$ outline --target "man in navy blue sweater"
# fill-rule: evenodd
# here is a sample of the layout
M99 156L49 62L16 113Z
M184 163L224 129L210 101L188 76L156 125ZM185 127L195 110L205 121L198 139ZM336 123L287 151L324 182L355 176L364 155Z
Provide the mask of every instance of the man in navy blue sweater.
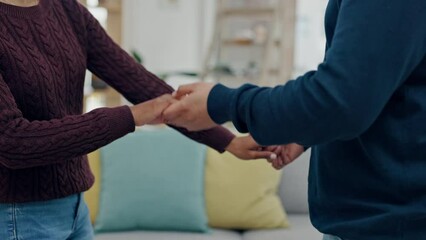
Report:
M257 142L264 145L296 143L312 147L309 181L309 200L311 219L314 226L323 233L338 236L334 239L367 240L413 240L426 239L426 0L330 0L326 13L326 27L327 45L324 62L319 65L318 69L276 88L262 88L251 85L245 85L237 89L230 89L224 86L201 83L184 86L178 90L176 97L187 96L164 112L164 118L175 124L184 126L192 130L205 129L231 120L239 131L251 133Z

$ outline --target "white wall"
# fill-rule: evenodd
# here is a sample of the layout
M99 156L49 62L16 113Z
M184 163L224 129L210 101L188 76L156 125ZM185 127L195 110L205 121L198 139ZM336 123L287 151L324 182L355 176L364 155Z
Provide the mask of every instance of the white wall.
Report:
M123 44L126 50L134 48L141 52L145 60L145 65L151 70L155 72L182 70L200 70L207 47L210 41L213 28L213 22L215 7L215 0L178 0L178 7L164 7L165 0L123 0L123 22L124 26L123 33ZM295 67L295 74L301 74L306 71L315 69L322 60L324 55L325 41L323 21L325 9L328 0L298 0L297 12Z
M123 0L123 45L126 50L136 49L142 54L147 68L155 72L187 70L197 70L201 64L201 46L202 38L200 32L202 23L200 10L202 7L202 1L198 0L178 0L177 6L167 6L164 0Z
M323 62L325 47L324 20L325 10L328 0L298 0L297 5L297 17L295 49L295 75L302 74L307 71L312 70L316 70L319 63Z

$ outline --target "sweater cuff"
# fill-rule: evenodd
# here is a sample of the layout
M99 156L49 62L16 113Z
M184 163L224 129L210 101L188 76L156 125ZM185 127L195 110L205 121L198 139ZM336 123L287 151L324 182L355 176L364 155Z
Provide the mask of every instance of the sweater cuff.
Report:
M214 122L218 124L222 124L226 122L231 120L231 107L232 97L234 94L235 90L227 87L221 84L216 84L212 89L209 94L207 104L207 110L209 115Z
M222 126L218 126L214 128L209 130L209 137L213 138L218 140L216 140L211 142L210 146L217 151L221 153L225 152L227 147L236 136L230 131Z
M109 118L109 125L110 131L113 137L113 139L117 139L131 132L135 131L135 124L133 116L129 107L130 106L122 106L120 107L113 108L108 112Z

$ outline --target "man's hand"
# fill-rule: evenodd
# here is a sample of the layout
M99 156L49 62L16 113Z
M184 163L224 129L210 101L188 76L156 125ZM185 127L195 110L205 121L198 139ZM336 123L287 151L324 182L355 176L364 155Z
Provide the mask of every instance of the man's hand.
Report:
M266 151L270 151L275 153L277 158L273 159L269 160L269 161L275 169L279 170L281 169L295 160L304 152L304 147L295 143L290 144L277 146L271 146L266 148Z
M234 155L239 158L244 160L257 159L268 159L268 160L275 157L276 159L276 154L273 152L268 150L264 150L260 145L255 142L253 138L249 135L250 136L239 137L235 137L231 142L226 148L226 150Z
M191 131L196 131L208 129L215 127L217 124L209 117L207 110L207 103L208 95L215 84L205 83L196 83L192 84L180 86L173 96L179 100L173 104L163 112L163 118L165 123L183 127Z

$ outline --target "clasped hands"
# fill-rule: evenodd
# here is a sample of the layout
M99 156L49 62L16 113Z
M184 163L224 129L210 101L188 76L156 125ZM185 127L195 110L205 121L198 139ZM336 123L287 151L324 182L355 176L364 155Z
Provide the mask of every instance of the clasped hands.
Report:
M210 83L193 83L195 84L184 85L172 94L166 94L157 98L130 107L134 118L136 126L148 124L159 124L164 123L185 128L191 131L196 131L210 129L217 125L210 117L207 111L207 100L210 92L214 85ZM303 153L303 147L297 144L289 144L285 145L264 147L256 143L252 137L250 135L242 137L235 137L225 149L240 159L250 160L248 159L267 159L275 169L280 169L293 161Z

